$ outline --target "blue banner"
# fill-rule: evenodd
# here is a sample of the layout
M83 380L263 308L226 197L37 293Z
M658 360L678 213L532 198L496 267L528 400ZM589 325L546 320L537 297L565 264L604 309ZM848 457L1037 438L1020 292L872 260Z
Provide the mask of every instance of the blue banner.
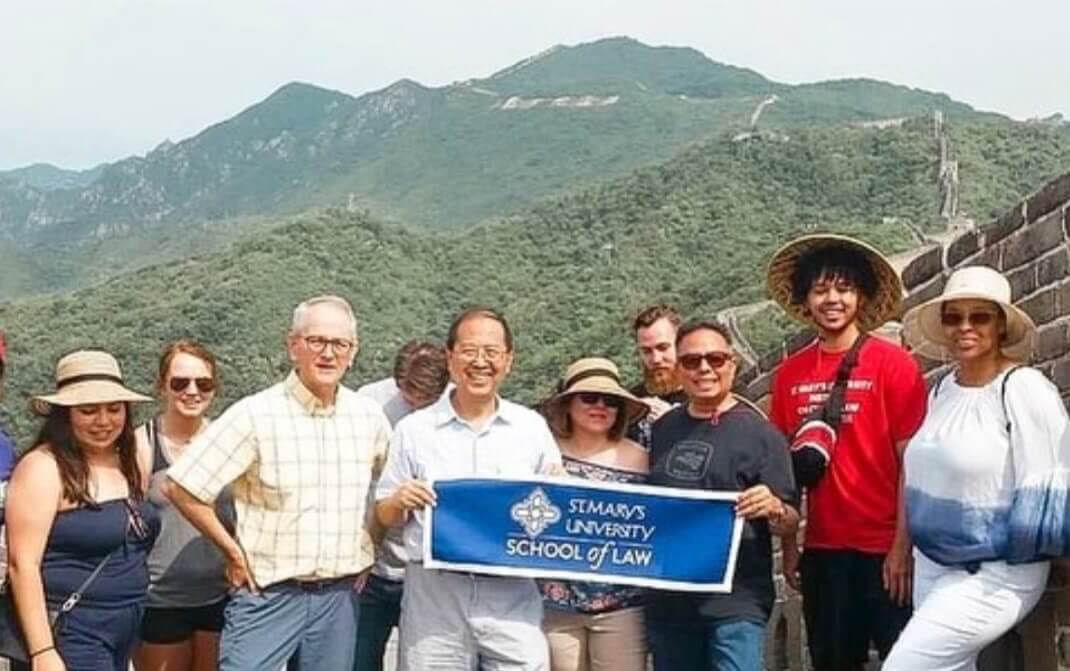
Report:
M438 503L428 511L424 527L424 563L426 567L498 575L592 580L684 591L730 592L742 525L734 513L737 493L676 489L559 478L532 478L526 479L468 479L440 480L432 483Z

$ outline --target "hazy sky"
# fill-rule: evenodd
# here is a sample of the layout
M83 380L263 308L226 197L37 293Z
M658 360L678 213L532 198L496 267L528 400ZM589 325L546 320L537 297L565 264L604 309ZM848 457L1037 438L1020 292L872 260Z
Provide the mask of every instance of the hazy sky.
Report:
M978 107L1022 118L1070 112L1070 0L685 0L386 0L294 0L0 0L0 170L40 161L78 169L148 151L164 139L180 140L255 103L288 81L299 80L355 94L381 88L404 76L432 86L486 75L555 44L574 44L614 35L628 35L650 44L692 46L716 61L752 68L775 80L792 83L853 76L867 76L945 93Z

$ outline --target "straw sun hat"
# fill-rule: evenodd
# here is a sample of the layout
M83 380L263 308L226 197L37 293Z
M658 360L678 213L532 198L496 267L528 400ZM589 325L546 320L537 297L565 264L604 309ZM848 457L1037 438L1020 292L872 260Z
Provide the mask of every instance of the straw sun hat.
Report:
M872 246L846 236L831 234L815 234L801 237L789 242L776 252L769 264L766 277L768 290L773 299L793 318L807 324L812 322L804 305L793 302L792 278L800 259L811 253L828 249L840 248L858 253L868 260L877 281L876 295L866 299L859 310L858 322L863 331L869 331L896 317L900 311L903 294L903 286L900 276L887 258Z
M551 406L561 404L577 393L597 393L609 395L622 399L628 415L627 422L629 424L642 418L650 411L648 405L630 393L620 385L618 367L611 361L604 358L590 357L577 360L569 366L556 394L548 401Z
M1035 346L1036 327L1030 316L1011 302L1012 291L1008 280L995 270L984 266L969 266L957 270L950 275L941 295L911 309L904 317L904 338L914 351L930 359L945 359L949 357L948 349L951 344L941 320L942 305L948 301L968 299L984 300L998 305L1005 317L1006 333L1001 343L1001 350L1007 358L1019 361L1029 360Z
M75 406L79 405L121 402L143 402L152 401L150 397L134 392L124 386L120 367L116 359L109 353L92 350L79 350L63 356L56 364L56 392L33 397L31 407L38 415L49 415L53 406Z

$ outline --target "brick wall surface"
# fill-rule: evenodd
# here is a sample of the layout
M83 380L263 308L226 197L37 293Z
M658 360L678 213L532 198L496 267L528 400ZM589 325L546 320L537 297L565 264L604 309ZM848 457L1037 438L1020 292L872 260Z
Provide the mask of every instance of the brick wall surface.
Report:
M901 270L908 293L906 309L940 294L948 275L957 268L969 265L987 265L1002 271L1012 285L1015 303L1028 312L1038 325L1038 347L1032 364L1052 379L1070 408L1070 172L1057 178L988 225L959 235L949 242L924 248ZM1047 595L1029 617L982 656L980 667L983 671L1070 671L1070 569L1060 562L1055 564ZM778 577L779 600L769 628L766 665L768 670L808 669L799 598L784 587L782 578ZM812 336L801 332L762 356L754 368L746 372L743 393L763 405L767 404L772 374L781 359L809 341ZM930 377L939 373L939 362L921 361Z

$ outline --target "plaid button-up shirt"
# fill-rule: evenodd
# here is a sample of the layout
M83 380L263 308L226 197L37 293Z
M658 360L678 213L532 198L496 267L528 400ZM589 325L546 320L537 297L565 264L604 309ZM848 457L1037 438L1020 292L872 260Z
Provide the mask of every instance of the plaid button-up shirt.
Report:
M369 530L371 517L369 488L384 463L392 429L378 404L340 386L333 406L324 406L292 372L285 381L235 403L219 418L211 423L169 470L167 475L201 501L212 502L227 484L232 483L237 515L237 538L246 554L256 582L263 586L289 579L333 578L357 573L374 563L374 546Z

